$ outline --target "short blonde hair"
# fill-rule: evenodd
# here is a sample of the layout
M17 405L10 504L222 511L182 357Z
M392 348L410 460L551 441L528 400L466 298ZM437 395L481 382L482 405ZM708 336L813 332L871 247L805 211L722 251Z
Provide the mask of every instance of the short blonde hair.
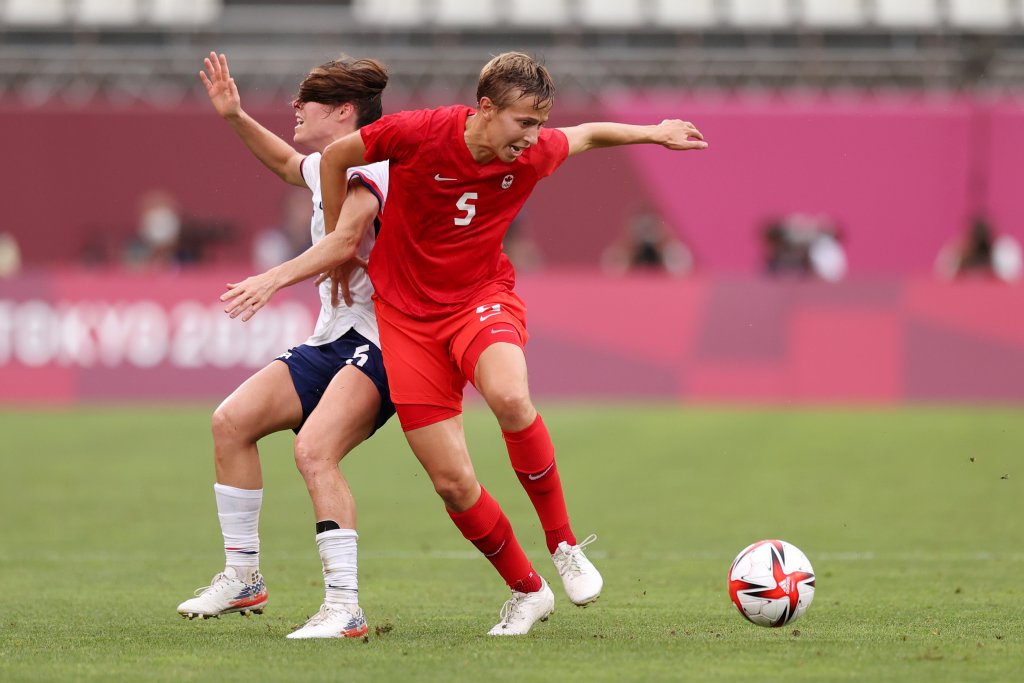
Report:
M500 109L508 106L525 97L533 97L534 107L540 109L554 102L555 84L548 70L542 63L526 54L517 52L506 52L491 59L483 68L480 74L477 92L477 103L486 96Z

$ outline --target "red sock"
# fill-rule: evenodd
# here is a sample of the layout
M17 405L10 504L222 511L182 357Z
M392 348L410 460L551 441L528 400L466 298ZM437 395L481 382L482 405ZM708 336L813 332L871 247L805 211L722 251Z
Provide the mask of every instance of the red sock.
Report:
M576 540L570 526L562 487L554 456L554 446L540 414L528 428L516 433L503 432L512 466L535 508L545 533L548 550L553 553L559 542L565 541L570 545L576 545Z
M522 592L535 592L540 590L542 583L515 537L510 523L497 502L481 486L481 496L473 506L464 512L454 512L448 509L448 513L465 538L471 541L492 564L511 589Z

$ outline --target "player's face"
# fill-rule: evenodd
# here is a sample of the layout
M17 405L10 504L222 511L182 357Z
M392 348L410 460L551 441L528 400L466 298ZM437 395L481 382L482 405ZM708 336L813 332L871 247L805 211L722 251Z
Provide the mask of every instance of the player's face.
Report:
M547 120L551 110L551 102L539 109L535 107L533 97L523 97L507 107L495 110L488 124L488 136L495 149L497 156L503 161L509 163L518 158L525 149L537 142L540 129Z
M316 151L322 151L330 143L355 129L350 120L353 117L345 115L346 108L352 108L347 103L341 107L314 102L293 102L296 122L293 139L295 143Z

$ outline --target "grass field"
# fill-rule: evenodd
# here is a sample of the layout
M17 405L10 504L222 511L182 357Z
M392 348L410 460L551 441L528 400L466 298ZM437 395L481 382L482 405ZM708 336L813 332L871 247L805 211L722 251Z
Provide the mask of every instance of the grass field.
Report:
M264 443L265 504L262 519L262 565L272 597L265 615L186 623L173 609L221 568L223 559L213 500L207 408L112 408L62 412L6 411L0 414L0 681L678 681L1019 681L1024 661L1024 502L1021 460L1024 426L1020 410L939 408L895 410L716 410L671 406L548 406L543 411L556 441L574 526L579 534L599 533L591 553L606 577L604 596L590 609L573 608L556 587L556 613L526 638L493 640L485 636L507 594L500 580L452 526L393 422L344 464L359 503L361 601L372 627L367 641L286 641L283 636L318 608L323 594L310 505L291 460L289 435L276 435ZM724 576L736 551L761 537L781 537L804 549L819 576L815 602L801 621L778 630L745 623L727 600ZM503 504L524 546L544 575L557 581L534 516L511 471L490 415L470 411L466 428L480 478Z

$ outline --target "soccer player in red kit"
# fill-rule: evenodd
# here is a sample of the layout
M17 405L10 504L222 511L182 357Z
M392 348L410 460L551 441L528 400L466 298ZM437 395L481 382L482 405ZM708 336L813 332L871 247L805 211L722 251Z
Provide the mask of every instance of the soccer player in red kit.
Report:
M500 506L477 481L464 436L461 413L464 384L472 381L496 417L504 435L511 463L537 512L552 557L571 602L582 606L597 599L604 583L582 548L594 537L578 542L571 528L551 438L529 395L524 347L527 340L526 306L514 292L514 269L501 249L505 232L539 180L551 174L568 157L593 148L642 143L659 144L674 151L707 148L701 134L691 123L670 119L652 127L598 122L552 130L543 128L553 105L554 84L546 68L528 55L507 52L492 59L481 71L476 109L461 105L390 115L332 143L324 152L321 168L325 220L330 227L339 220L346 169L369 162L390 159L391 190L380 233L369 262L384 358L394 403L409 444L430 477L456 527L486 556L513 591L490 635L522 635L554 610L554 596L544 579L534 571Z

